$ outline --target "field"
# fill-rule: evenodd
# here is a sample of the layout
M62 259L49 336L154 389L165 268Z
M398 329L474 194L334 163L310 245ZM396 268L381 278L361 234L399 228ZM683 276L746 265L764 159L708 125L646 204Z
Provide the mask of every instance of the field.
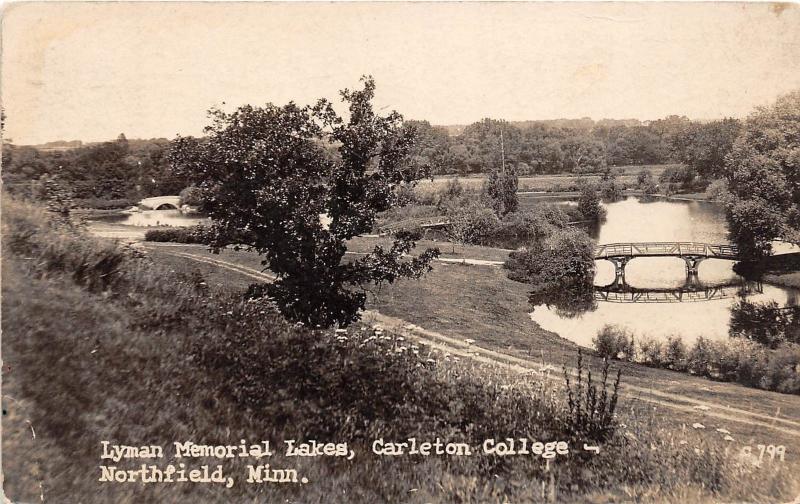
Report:
M519 176L519 191L525 192L529 191L542 192L564 192L575 186L577 180L581 176L573 174L556 174L552 175ZM670 167L681 166L679 165L656 165L642 166L634 166L616 167L612 169L617 174L617 180L629 187L636 185L636 178L639 173L647 168L657 180L663 171ZM456 177L452 176L438 176L431 180L420 181L418 188L420 192L436 191L441 190L448 181ZM486 178L485 174L457 177L465 189L476 191L480 190ZM589 180L596 180L601 177L596 174L582 176Z

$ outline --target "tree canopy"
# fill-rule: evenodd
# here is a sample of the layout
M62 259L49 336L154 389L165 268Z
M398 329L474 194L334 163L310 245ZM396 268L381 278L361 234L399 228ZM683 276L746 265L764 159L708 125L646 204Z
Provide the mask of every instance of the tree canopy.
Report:
M740 245L743 253L752 258L757 258L771 253L771 241L779 238L798 243L800 239L800 90L780 97L772 106L759 108L746 119L726 161L725 177L731 197L728 206L728 217L731 239Z
M363 89L341 91L341 99L348 109L346 116L340 116L329 101L321 99L313 106L283 105L243 106L231 113L211 110L212 124L206 128L206 138L177 138L171 153L171 164L202 191L200 210L211 216L215 224L213 248L217 249L233 244L242 245L263 255L262 264L279 278L264 289L288 318L316 326L345 325L355 320L365 303L368 286L408 277L419 278L439 251L432 248L409 260L402 259L415 245L413 233L399 233L390 247L376 246L371 253L345 262L346 240L371 231L377 214L390 208L395 202L395 188L401 184L413 183L425 173L410 159L416 128L404 128L401 114L376 115L372 107L375 85L371 78L363 78Z

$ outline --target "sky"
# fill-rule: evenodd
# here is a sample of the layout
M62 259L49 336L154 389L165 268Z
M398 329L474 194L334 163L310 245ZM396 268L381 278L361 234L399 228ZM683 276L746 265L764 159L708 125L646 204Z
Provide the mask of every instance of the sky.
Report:
M783 93L800 88L800 6L784 4L702 3L272 3L7 3L3 12L0 93L7 118L4 136L21 145L57 140L108 141L123 132L129 139L201 134L210 106L296 102L304 105L322 97L336 101L339 89L357 87L360 75L371 74L377 83L376 107L382 111L397 110L409 119L425 119L434 124L468 124L484 117L523 120L588 117L654 119L676 114L698 119L746 116L754 107L768 104Z

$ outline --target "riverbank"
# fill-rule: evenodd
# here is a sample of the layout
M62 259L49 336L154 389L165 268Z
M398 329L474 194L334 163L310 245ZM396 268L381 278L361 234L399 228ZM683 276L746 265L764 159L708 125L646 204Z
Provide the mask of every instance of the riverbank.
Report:
M795 446L789 437L786 462L758 466L726 455L726 449L760 441L764 428L745 424L704 418L702 408L666 416L625 396L618 405L618 419L626 425L603 443L597 455L579 448L589 439L566 416L564 389L549 383L431 352L392 333L357 324L345 333L307 330L287 325L265 305L240 302L226 295L253 281L244 274L171 254L177 247L146 246L153 263L88 235L62 234L40 222L42 214L3 205L3 268L4 450L18 465L4 467L7 494L19 500L69 501L77 492L111 502L281 501L285 500L371 502L533 501L541 499L543 488L558 501L620 501L685 502L688 495L693 500L788 500L800 489ZM348 443L357 453L354 461L271 458L274 467L292 467L309 480L305 485L163 486L103 484L97 481L99 440L169 446L174 441L191 440L200 444L237 444L241 440L322 439ZM477 443L478 439L530 436L568 440L576 448L571 457L545 465L541 459L524 457L503 460L489 454L457 459L435 457L386 459L370 454L370 438L405 439L412 437ZM195 265L217 269L219 288ZM223 463L234 474L244 474L244 460ZM701 417L704 428L683 429L680 424ZM726 428L737 441L729 442L714 428ZM442 264L441 270L480 268ZM89 256L91 268L75 269ZM191 463L220 463L212 459L193 459ZM783 439L777 430L769 439Z

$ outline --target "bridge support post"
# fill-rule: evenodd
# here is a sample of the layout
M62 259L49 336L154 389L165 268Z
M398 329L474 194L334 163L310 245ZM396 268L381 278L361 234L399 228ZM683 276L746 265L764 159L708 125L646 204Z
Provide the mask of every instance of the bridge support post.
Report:
M705 257L695 256L683 256L686 266L687 275L698 275L698 268L701 261L705 259Z
M625 267L628 262L633 258L630 257L616 257L608 259L614 264L615 270L615 283L623 284L625 281Z

